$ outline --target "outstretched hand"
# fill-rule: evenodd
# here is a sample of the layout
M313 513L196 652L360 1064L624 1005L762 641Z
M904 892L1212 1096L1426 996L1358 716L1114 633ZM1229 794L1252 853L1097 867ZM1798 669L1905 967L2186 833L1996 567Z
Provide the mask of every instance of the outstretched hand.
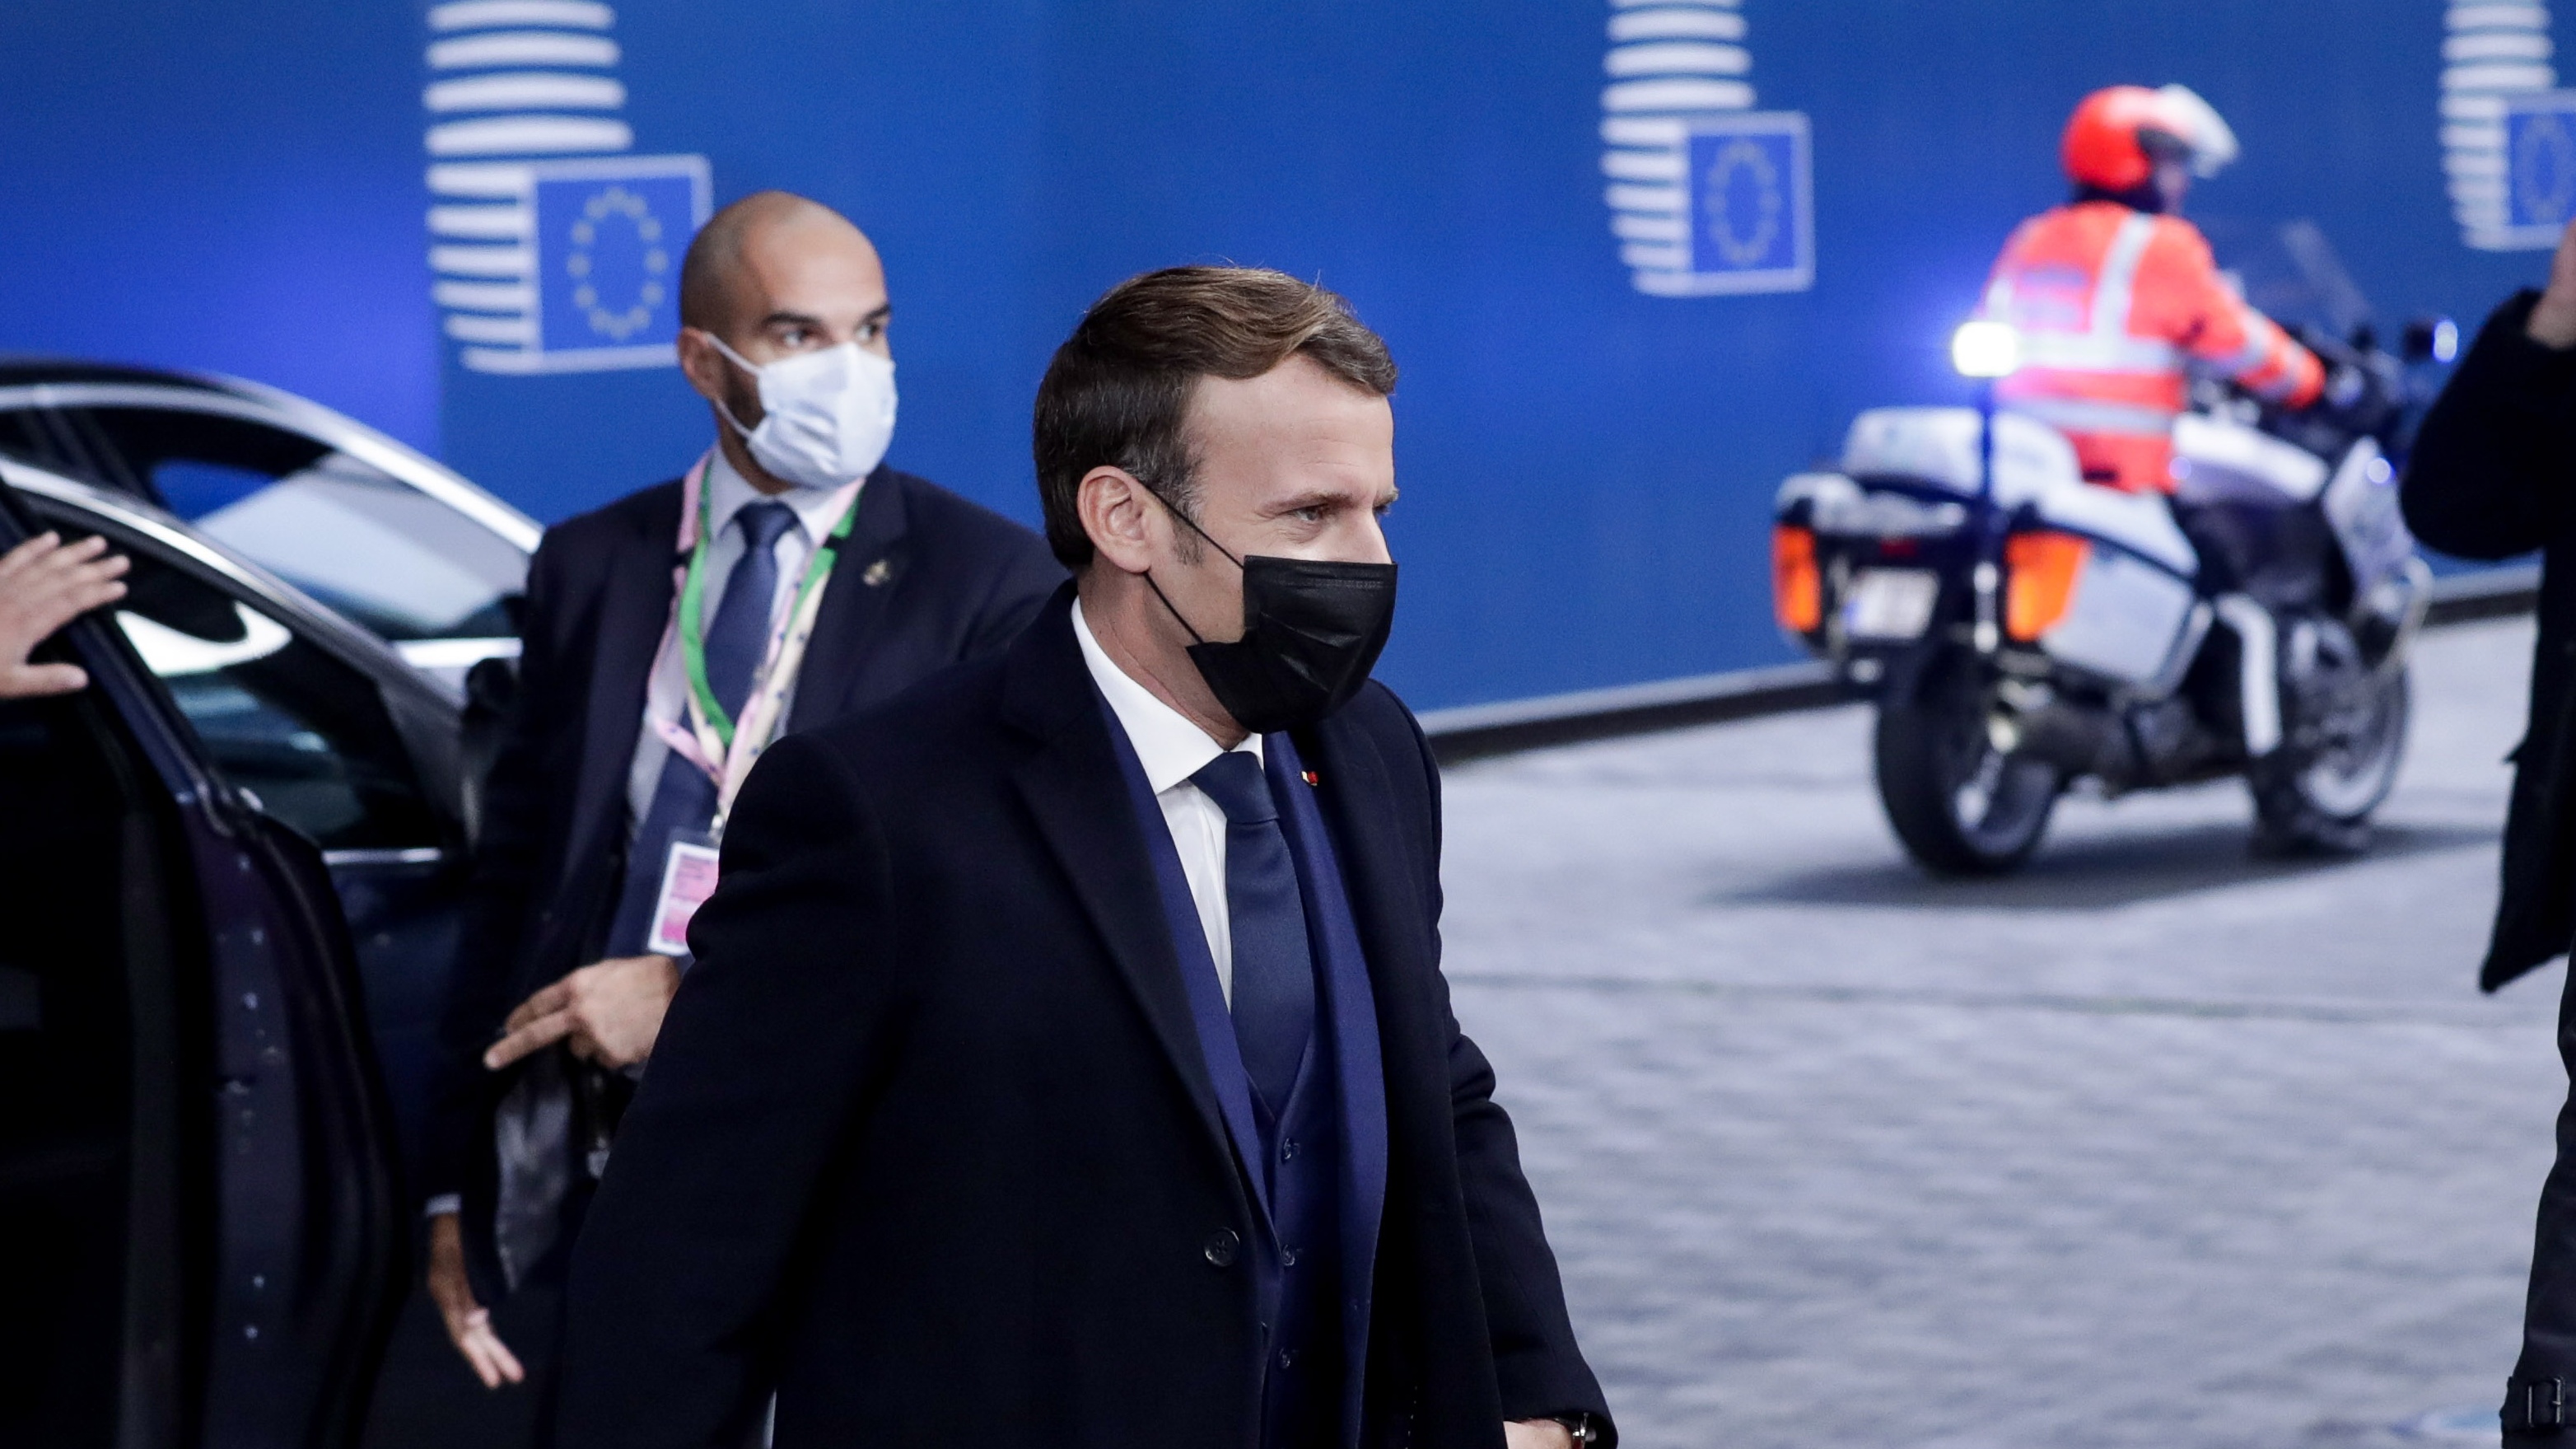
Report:
M508 1016L504 1036L483 1055L486 1068L498 1070L556 1041L564 1041L577 1056L615 1070L646 1060L680 979L677 963L665 955L610 959L579 969L532 995Z
M51 531L21 543L0 557L0 699L73 693L87 686L87 674L76 665L65 663L30 665L29 652L77 616L122 597L128 588L120 579L130 565L126 557L107 553L105 539L93 536L67 546Z
M466 1268L459 1219L455 1213L441 1213L430 1220L426 1286L454 1346L487 1390L524 1381L525 1369L492 1327L490 1312L475 1299Z
M2576 345L2576 220L2571 222L2561 237L2552 260L2550 276L2545 292L2531 314L2525 330L2530 339L2548 347L2563 350Z

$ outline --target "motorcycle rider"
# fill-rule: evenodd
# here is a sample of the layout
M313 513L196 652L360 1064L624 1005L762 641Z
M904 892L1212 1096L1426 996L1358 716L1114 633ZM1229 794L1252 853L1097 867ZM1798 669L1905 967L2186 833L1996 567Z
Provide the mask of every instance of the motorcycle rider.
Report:
M2019 336L2022 367L1996 387L1998 404L2052 424L2068 437L2086 480L2130 492L2173 493L2171 425L2184 408L2193 363L2293 410L2317 401L2328 379L2317 357L2239 297L2218 272L2204 235L2178 213L2193 176L2211 177L2238 155L2235 135L2205 101L2179 84L2157 89L2120 85L2097 91L2079 103L2064 133L2061 158L2076 191L2069 202L2022 222L1995 263L1980 315L2010 324Z
M2317 406L2358 416L2374 404L2371 382L2352 367L2330 371L2318 356L2249 304L2218 271L2205 236L2177 213L2193 178L2213 176L2238 155L2236 137L2215 110L2186 87L2115 86L2094 92L2077 105L2062 139L2062 161L2075 189L2070 201L2020 224L1995 265L1980 312L2013 327L2018 336L2021 367L1996 385L1997 404L2049 423L2068 437L2085 481L2128 492L2173 495L2179 482L2172 434L2195 372L2221 377L2289 412ZM2244 648L2274 648L2284 612L2312 612L2321 604L2326 572L2314 564L2332 545L2304 515L2251 515L2223 503L2210 506L2175 499L2173 515L2199 556L2204 590L2252 604L2273 626L2238 632ZM2366 844L2367 828L2299 809L2259 812L2253 847L2259 855L2354 851Z

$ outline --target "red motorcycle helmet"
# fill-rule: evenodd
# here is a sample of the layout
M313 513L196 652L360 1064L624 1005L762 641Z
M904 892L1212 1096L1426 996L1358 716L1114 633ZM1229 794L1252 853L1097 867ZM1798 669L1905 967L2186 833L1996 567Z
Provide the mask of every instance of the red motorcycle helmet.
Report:
M2184 86L2168 85L2159 89L2125 85L2101 89L2085 97L2075 110L2063 135L2061 155L2066 172L2077 184L2113 194L2132 193L2150 182L2158 159L2185 159L2196 176L2209 177L2234 160L2239 150L2231 129L2205 101Z

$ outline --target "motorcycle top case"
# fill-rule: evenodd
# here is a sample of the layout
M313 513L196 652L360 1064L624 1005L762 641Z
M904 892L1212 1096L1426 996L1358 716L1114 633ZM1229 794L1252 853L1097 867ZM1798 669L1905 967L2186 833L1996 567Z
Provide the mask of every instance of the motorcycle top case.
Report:
M2028 416L2003 411L1994 418L1995 501L2023 530L2035 527L2082 537L2091 545L2066 609L2036 641L2053 660L2112 681L2133 684L2163 678L2187 634L2196 603L2197 555L2161 497L2125 493L2083 482L2071 445L2054 428ZM1980 481L1981 422L1977 411L1958 408L1875 408L1856 417L1846 441L1840 474L1802 474L1785 482L1777 504L1810 503L1810 523L1820 534L1853 536L1927 533L1936 519L1952 532L1965 524ZM1918 526L1891 530L1876 525L1902 519Z

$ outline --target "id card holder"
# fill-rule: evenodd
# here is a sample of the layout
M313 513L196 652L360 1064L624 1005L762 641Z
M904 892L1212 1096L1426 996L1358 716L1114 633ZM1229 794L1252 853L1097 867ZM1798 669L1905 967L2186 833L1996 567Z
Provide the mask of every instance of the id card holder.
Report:
M685 961L690 956L687 929L699 906L712 894L717 882L719 852L715 837L707 831L678 831L670 839L645 950Z

